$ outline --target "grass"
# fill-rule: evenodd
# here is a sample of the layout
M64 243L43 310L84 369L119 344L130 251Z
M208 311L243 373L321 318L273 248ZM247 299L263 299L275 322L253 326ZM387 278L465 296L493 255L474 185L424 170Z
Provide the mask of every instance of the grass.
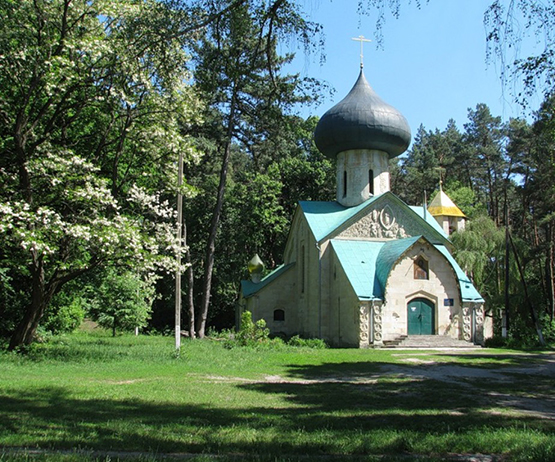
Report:
M158 460L171 453L192 455L186 460L229 460L278 461L316 459L343 460L406 460L406 455L419 455L421 460L440 460L452 454L497 454L515 460L555 461L555 420L540 415L518 412L499 397L533 400L550 399L554 377L513 372L513 368L539 364L553 357L549 354L525 354L488 350L488 354L331 349L321 350L287 347L272 350L226 349L216 341L186 341L179 356L175 354L171 337L111 337L106 335L81 333L53 339L50 343L35 346L27 355L0 353L0 462L36 460L59 461L88 460ZM510 380L492 380L464 374L465 367L492 373L511 368ZM457 380L447 381L434 378L435 368L454 365L464 371Z

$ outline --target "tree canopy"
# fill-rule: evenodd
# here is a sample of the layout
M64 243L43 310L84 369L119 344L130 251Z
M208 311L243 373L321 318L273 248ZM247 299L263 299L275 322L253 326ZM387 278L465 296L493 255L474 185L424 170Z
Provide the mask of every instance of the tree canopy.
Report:
M231 327L241 279L246 276L246 264L257 252L271 269L280 264L292 214L298 200L334 200L335 167L316 150L311 137L318 119L298 117L294 108L318 100L322 88L317 80L286 73L293 53L280 53L282 43L289 40L312 52L321 46L321 28L307 19L299 2L251 0L0 0L0 134L0 300L1 336L9 336L12 349L32 343L39 325L63 325L53 317L72 310L77 320L81 309L110 327L143 324L152 307L149 329L171 329L173 302L173 270L177 254L186 254L190 334L204 336L207 326ZM515 98L526 102L529 92L541 90L545 99L531 123L516 118L505 123L484 104L468 109L468 121L459 128L452 119L444 129L420 127L409 152L392 166L392 190L409 204L419 204L437 192L439 181L471 221L467 232L453 237L459 259L486 297L492 314L507 308L503 294L511 294L515 333L524 332L535 312L546 325L552 325L555 312L554 153L553 40L554 7L540 0L493 1L484 14L491 59L496 57L525 84L526 91ZM519 41L515 19L525 17L524 28L532 34L540 33L546 49L536 56L508 59L507 47ZM177 161L181 152L184 157L186 246L176 235ZM360 10L378 11L378 34L388 11L399 16L401 1L359 0ZM139 289L145 295L135 299L128 294Z

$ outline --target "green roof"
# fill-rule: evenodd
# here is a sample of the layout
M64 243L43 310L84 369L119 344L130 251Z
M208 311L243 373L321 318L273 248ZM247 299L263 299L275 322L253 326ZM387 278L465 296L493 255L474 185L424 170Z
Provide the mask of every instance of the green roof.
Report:
M375 275L377 258L385 242L332 239L330 242L350 283L357 296L361 299L383 299L383 288L379 286L378 280Z
M331 244L357 296L362 299L383 299L387 280L394 265L405 251L421 238L419 236L405 239L389 241L369 241L332 239Z
M483 303L484 300L475 287L470 279L460 267L449 251L445 246L439 245L434 246L444 255L451 264L457 276L459 283L461 294L462 300L466 302L479 302Z
M295 265L295 262L286 265L284 264L279 266L263 278L261 280L258 284L248 280L242 280L241 282L242 292L244 297L247 298L253 295L267 285L276 279L282 274Z
M377 260L377 278L381 287L384 291L390 273L393 267L400 257L422 237L420 236L390 241L386 242L381 250Z
M416 214L422 218L439 233L447 239L448 237L443 229L431 213L428 212L425 207L421 206L409 206L411 210L413 210Z
M353 289L359 299L383 299L388 278L394 265L398 262L402 255L421 239L427 238L420 236L403 239L388 241L369 241L333 239L330 242ZM446 247L442 245L433 246L444 255L455 272L459 283L462 301L484 302L484 301L470 280L454 259Z
M315 237L316 241L320 241L331 233L336 229L363 209L375 201L379 196L375 196L357 206L353 207L346 207L336 202L308 201L300 201L299 204Z
M387 192L380 195L374 196L356 207L346 207L336 202L303 201L299 202L300 207L317 242L319 242L327 237L350 219L366 208L383 198L389 197L389 200L404 208L410 212L414 213L414 218L422 225L420 234L425 234L427 239L434 243L448 243L449 240L441 227L430 213L424 213L424 208L420 206L409 206L391 192Z

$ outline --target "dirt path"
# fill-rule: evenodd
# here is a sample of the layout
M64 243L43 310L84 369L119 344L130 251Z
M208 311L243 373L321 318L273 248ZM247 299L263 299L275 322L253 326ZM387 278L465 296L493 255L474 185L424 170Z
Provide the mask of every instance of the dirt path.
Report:
M438 362L420 358L407 352L405 361L408 365L390 365L383 372L390 374L455 383L474 390L484 388L484 395L488 397L492 403L505 408L509 408L518 413L525 414L547 419L555 420L555 397L552 392L555 381L555 353L531 354L507 354L506 357L515 359L517 364L507 366L500 363L496 366L490 363L486 366L469 366ZM496 383L502 385L504 381L510 383L522 382L522 387L514 386L520 391L511 394L493 390ZM498 359L503 359L503 355L480 352L472 352L484 358L492 357ZM482 386L487 383L487 387Z

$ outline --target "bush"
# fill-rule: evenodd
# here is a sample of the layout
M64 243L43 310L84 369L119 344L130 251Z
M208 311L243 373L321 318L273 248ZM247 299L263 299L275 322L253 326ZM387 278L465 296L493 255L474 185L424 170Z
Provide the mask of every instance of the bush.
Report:
M488 348L502 348L506 346L507 340L507 339L499 335L494 335L493 337L485 339L484 346Z
M241 324L239 332L236 334L235 339L240 346L249 346L251 347L270 342L269 334L269 330L266 326L266 321L262 319L254 323L252 319L252 314L248 311L244 311L241 316Z
M287 343L292 346L299 347L303 347L317 349L324 349L328 347L324 340L315 338L307 339L302 338L298 335L291 338Z
M153 280L144 280L138 275L131 271L118 272L112 268L108 268L102 276L102 281L99 286L95 287L89 302L88 315L101 326L112 331L114 337L117 331L131 331L137 327L141 328L145 326L150 315L155 291Z
M72 300L66 297L57 297L53 302L46 313L42 327L53 334L56 334L72 332L78 328L83 321L85 312L83 306L83 300L79 297L73 298Z
M323 349L328 347L325 341L316 338L308 339L301 338L299 335L294 336L286 342L282 338L278 337L270 338L270 332L263 318L255 323L252 319L252 314L248 311L244 311L241 316L241 325L239 331L235 334L228 332L226 336L227 338L224 344L225 348L232 348L238 346L252 347L277 348L283 347L286 345L293 347L300 347L318 349ZM218 336L221 338L223 332Z

